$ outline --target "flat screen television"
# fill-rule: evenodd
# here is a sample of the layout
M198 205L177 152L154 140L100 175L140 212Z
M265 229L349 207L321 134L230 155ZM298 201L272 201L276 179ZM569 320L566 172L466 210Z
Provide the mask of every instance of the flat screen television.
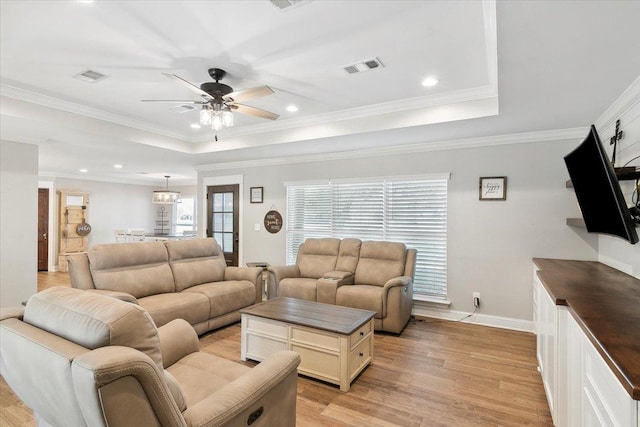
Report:
M592 125L589 133L582 143L564 158L588 232L608 234L618 236L634 244L638 242L638 236L633 219L627 206L614 170L599 138L596 128Z

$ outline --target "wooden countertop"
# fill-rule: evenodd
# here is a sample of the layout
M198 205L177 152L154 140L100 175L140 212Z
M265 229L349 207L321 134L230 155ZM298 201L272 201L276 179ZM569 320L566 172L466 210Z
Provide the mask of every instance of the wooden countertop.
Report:
M540 269L537 273L543 285L557 305L567 306L577 322L624 387L634 400L640 400L640 280L599 262L535 258L534 263Z

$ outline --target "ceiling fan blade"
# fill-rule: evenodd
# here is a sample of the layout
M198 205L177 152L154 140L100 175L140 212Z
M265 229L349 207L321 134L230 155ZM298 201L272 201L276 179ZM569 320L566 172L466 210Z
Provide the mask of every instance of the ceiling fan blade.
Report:
M207 102L201 101L195 101L187 100L189 101L181 100L148 100L144 99L140 101L142 102L146 102L163 103L169 103L190 104L204 104Z
M271 112L254 107L249 106L240 104L234 104L229 104L230 108L239 112L242 113L262 118L273 120L278 119L279 115Z
M233 100L233 102L241 102L249 100L254 98L266 96L275 93L269 86L259 86L252 88L236 91L223 96L223 99L228 100Z
M183 79L176 75L172 74L163 73L165 76L173 80L179 84L199 94L200 95L205 96L208 98L213 98L208 93L202 90L197 86Z

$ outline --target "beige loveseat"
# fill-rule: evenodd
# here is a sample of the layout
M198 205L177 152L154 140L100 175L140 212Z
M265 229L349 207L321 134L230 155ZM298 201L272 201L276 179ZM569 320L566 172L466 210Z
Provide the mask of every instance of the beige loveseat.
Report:
M397 242L363 241L351 238L340 239L334 238L321 238L319 239L308 239L300 246L295 265L269 267L268 297L272 298L278 296L289 297L375 311L374 323L377 330L400 333L406 325L410 317L413 303L413 281L417 251Z
M157 242L128 243L95 245L85 253L68 257L71 287L101 293L139 304L150 314L158 327L176 319L186 319L199 334L239 321L240 317L239 310L262 301L262 269L257 267L227 267L222 251L213 238Z
M0 373L19 398L34 412L38 425L107 427L130 426L295 426L297 368L300 358L296 353L287 351L276 353L252 368L200 351L197 334L185 320L177 319L157 329L149 315L142 307L110 297L65 287L56 287L36 294L29 299L25 307L0 313Z

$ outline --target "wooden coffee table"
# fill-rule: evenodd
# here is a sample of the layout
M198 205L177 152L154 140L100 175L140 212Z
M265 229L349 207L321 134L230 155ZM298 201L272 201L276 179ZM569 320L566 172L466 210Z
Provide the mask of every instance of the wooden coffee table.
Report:
M241 359L261 361L272 353L283 350L296 351L301 357L301 362L298 368L298 373L339 385L341 391L347 392L353 379L373 360L374 346L373 332L375 312L290 298L279 297L241 310Z

